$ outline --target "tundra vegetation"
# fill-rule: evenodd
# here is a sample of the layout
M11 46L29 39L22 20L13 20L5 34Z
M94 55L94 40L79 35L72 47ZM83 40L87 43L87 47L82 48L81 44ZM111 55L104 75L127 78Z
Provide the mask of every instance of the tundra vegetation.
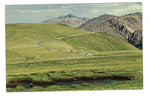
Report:
M98 32L90 32L82 29L72 28L62 24L49 24L43 23L37 24L19 23L21 24L6 24L6 86L8 92L33 91L65 91L72 90L70 91L79 90L116 90L139 89L143 89L143 69L142 50L137 49L126 41L118 37L110 36L110 35ZM93 84L85 83L80 84L64 85L60 86L55 84L63 82L86 81L95 81L97 80L120 80L119 82L107 83L91 83ZM31 87L27 89L23 86L27 84ZM40 45L36 44L40 42Z

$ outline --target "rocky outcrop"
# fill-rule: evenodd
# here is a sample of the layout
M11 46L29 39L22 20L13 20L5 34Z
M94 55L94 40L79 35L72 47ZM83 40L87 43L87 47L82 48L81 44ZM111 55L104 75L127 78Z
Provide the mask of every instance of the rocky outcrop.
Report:
M65 16L62 16L52 19L41 22L44 23L59 23L67 25L71 27L78 27L83 24L89 19L87 18L81 18L71 14L69 14Z
M135 14L130 14L118 17L117 16L107 15L103 15L96 18L92 19L88 21L84 24L80 26L80 28L85 29L90 31L99 32L103 32L107 34L109 34L113 36L120 37L126 40L130 43L134 45L136 47L142 49L142 31L136 31L138 30L142 30L142 13L133 13Z
M132 44L136 47L140 49L143 49L142 43L143 43L142 30L138 30L134 32L135 33L130 34L128 38L128 42Z

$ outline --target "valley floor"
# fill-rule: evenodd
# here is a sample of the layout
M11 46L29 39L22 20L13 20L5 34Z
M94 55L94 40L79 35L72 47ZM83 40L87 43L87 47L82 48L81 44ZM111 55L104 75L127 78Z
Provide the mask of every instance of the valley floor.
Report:
M113 52L103 52L98 55L95 55L87 57L75 59L53 60L28 63L8 64L7 65L7 87L8 85L7 91L11 92L12 91L17 91L15 92L22 91L56 91L77 90L114 90L139 89L143 89L143 77L142 56L142 52L140 51L115 51ZM80 81L99 80L115 80L115 78L122 81L114 83L97 83L89 84L85 83L81 84L73 84L69 86L64 85L60 86L56 85L52 85L52 83ZM24 88L22 84L29 84L34 87L28 89ZM45 88L41 87L43 86L42 84L46 84L44 85L51 84ZM11 87L15 86L15 88Z

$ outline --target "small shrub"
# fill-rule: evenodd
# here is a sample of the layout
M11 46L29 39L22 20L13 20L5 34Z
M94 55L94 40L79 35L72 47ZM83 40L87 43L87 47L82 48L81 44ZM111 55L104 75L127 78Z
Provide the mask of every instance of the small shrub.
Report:
M21 90L25 90L25 87L21 86L17 86L16 89Z
M32 77L28 76L24 77L16 77L10 80L9 83L11 82L12 83L32 83L33 79Z

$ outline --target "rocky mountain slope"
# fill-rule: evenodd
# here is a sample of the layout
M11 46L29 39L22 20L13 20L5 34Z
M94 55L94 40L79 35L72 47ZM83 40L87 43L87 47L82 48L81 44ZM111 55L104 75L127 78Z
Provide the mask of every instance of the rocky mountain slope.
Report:
M71 14L69 14L65 16L61 16L53 19L51 19L41 22L44 23L60 23L65 24L71 27L78 27L84 23L89 19L87 18L81 18Z
M144 48L143 47L142 42L143 44L142 40L143 42L142 31L143 30L138 30L134 32L135 33L130 34L128 38L128 42L132 44L136 47L140 49Z
M116 16L105 14L100 16L89 20L80 26L79 28L83 28L90 31L97 31L95 29L98 25L102 23L107 19L111 17L115 17Z
M143 39L142 32L142 13L137 12L137 13L130 14L122 16L116 16L108 15L106 14L98 17L87 21L86 23L82 24L79 28L85 29L90 31L99 32L103 32L107 34L109 34L113 36L120 37L126 40L130 43L134 45L136 47L140 49L142 49L142 37Z

